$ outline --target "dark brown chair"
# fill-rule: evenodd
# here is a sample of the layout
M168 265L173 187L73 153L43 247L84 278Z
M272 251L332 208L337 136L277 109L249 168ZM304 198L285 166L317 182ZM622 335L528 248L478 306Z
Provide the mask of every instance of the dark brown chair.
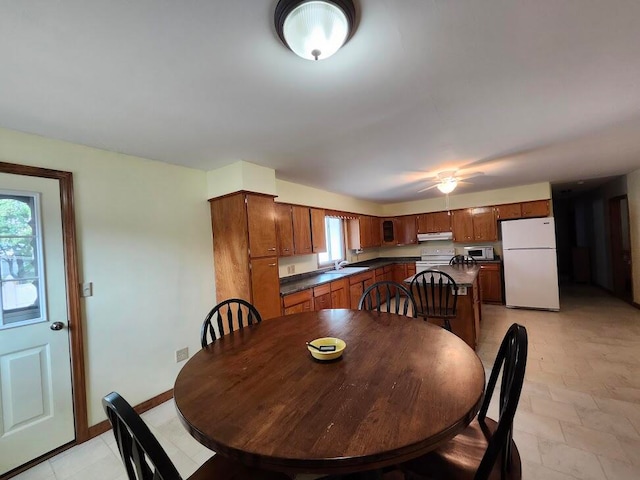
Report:
M358 310L375 310L378 312L394 313L400 315L416 317L416 304L412 294L404 285L391 281L380 281L368 287L364 292L359 301Z
M450 260L449 264L453 266L456 265L464 265L473 266L477 265L477 261L474 257L462 255L454 255Z
M102 403L108 418L112 426L119 451L125 467L129 480L183 480L172 462L158 441L140 417L124 398L116 392L112 392L103 398ZM249 468L228 459L220 455L215 455L203 464L188 480L288 480L286 475Z
M241 299L233 298L224 301L215 306L207 315L201 327L201 345L204 349L208 343L208 337L210 337L212 342L224 335L225 325L228 332L232 332L236 329L242 329L246 326L250 326L256 323L260 323L262 319L258 311L253 305L246 301ZM217 333L214 327L214 322L217 327Z
M410 286L410 290L416 300L418 310L416 315L426 320L433 319L441 319L447 331L451 331L450 319L456 317L458 286L451 276L443 272L435 270L426 270L416 274L412 280Z
M461 433L445 444L424 456L403 464L401 468L405 471L407 479L418 479L423 478L449 480L516 480L522 478L520 457L516 446L512 439L513 422L522 389L527 361L528 339L525 327L514 323L509 329L502 342L491 373L481 408L477 418ZM497 422L486 415L501 369L502 371L499 402L499 417Z

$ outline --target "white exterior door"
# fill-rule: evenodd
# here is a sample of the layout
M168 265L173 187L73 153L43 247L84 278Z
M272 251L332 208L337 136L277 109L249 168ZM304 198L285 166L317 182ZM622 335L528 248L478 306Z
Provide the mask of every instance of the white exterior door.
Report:
M2 307L0 321L0 475L75 439L67 308L59 180L0 173L0 256L2 288L0 292Z

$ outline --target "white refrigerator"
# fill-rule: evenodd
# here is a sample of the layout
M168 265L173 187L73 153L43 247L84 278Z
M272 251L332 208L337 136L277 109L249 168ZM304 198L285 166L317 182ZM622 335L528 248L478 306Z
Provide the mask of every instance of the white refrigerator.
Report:
M559 296L554 218L550 217L503 221L501 227L504 269L505 295L507 307L518 307L558 311L560 307Z

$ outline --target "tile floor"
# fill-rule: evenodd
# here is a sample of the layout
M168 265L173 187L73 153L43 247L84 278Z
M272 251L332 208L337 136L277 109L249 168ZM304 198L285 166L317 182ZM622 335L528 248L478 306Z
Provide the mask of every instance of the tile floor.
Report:
M640 480L640 311L594 288L576 287L563 290L562 312L556 313L508 309L498 306L484 306L481 338L478 353L489 371L502 336L510 324L516 322L526 326L529 336L529 351L526 380L515 421L514 437L523 459L523 479L528 480ZM108 432L92 440L69 450L15 477L19 480L126 480L112 434ZM212 454L188 435L177 419L173 403L169 401L144 414L143 418L160 441L184 477L189 475ZM493 406L491 415L495 418L496 410Z

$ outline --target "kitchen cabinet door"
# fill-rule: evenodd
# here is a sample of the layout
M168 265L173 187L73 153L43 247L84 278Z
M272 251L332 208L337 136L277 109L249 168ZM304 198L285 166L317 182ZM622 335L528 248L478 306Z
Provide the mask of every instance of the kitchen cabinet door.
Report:
M277 255L276 225L275 222L275 206L273 197L260 195L247 194L246 198L250 256L253 258L262 257L273 256Z
M381 220L382 246L394 246L398 244L398 233L397 220L394 218L385 218Z
M353 309L357 309L358 307L359 301L363 293L363 283L359 282L349 286L350 308Z
M280 300L278 266L278 260L275 256L273 257L255 258L251 259L250 267L251 271L252 298L251 302L257 309L260 313L263 319L273 318L280 315Z
M484 242L493 241L497 241L497 224L493 207L472 208L473 236L475 241Z
M369 242L371 247L380 247L382 242L381 219L377 217L368 217L370 225L370 240Z
M418 229L417 233L435 233L451 231L451 214L447 211L443 211L441 212L434 212L422 214L418 216L417 225Z
M514 219L522 218L522 209L520 203L514 203L512 204L497 205L495 208L496 210L496 220Z
M398 245L408 245L417 244L417 215L410 215L398 218L398 227L399 232Z
M349 283L347 278L335 281L330 283L331 297L331 308L337 309L338 308L350 308L349 289Z
M311 233L312 241L312 249L313 253L327 252L327 249L325 227L325 209L310 208Z
M543 217L547 217L550 213L550 209L549 200L538 200L540 201L521 202L522 210L522 215L524 218Z
M293 228L294 240L295 255L312 254L311 228L309 207L294 206L292 208Z
M314 310L317 311L331 308L331 292L330 285L331 284L327 283L313 288L314 306Z
M292 205L276 203L275 206L277 239L278 255L281 256L290 256L294 254L293 227L291 208Z
M495 263L496 264L480 264L479 280L480 282L481 300L484 303L493 303L502 304L502 278L499 264Z
M460 243L468 242L474 240L473 220L470 208L469 209L456 210L452 212L451 223L453 235L453 241Z

